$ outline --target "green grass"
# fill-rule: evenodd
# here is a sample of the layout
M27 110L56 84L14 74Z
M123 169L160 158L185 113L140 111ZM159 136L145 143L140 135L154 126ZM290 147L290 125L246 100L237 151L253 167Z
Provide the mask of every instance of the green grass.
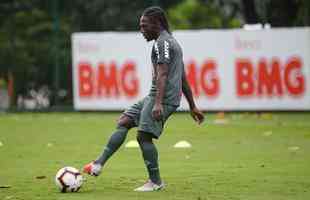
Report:
M218 200L310 200L310 113L284 113L259 115L246 113L225 115L226 124L215 124L216 114L208 114L206 122L201 126L196 125L186 113L173 115L167 124L164 135L156 142L160 155L160 164L162 177L167 185L165 190L152 193L136 193L131 190L146 181L146 173L139 149L127 149L123 147L108 162L101 176L97 178L88 177L80 192L63 194L58 192L54 183L54 177L58 169L65 166L73 166L80 169L84 164L97 157L114 128L118 113L54 113L50 114L0 114L0 140L3 145L0 148L0 187L9 186L9 188L0 188L0 200L34 200L38 199L61 200L110 200L154 199ZM194 146L190 149L174 149L172 145L181 140L187 140ZM127 140L135 139L136 129L132 129L129 134ZM47 178L38 179L39 175Z

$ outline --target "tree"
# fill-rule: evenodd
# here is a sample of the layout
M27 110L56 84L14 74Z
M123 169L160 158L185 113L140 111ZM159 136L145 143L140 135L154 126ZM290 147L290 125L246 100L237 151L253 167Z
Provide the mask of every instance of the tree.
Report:
M221 4L216 4L216 1L207 1L205 2L197 0L186 0L172 8L168 12L169 17L173 28L178 29L191 29L214 28L224 28L239 27L241 23L239 19L236 16L235 8L232 9L232 12L225 12L220 8Z
M307 0L242 0L243 6L243 10L246 23L270 23L274 27L282 27L303 26L309 26L310 22L310 15L309 17L310 9L310 2Z

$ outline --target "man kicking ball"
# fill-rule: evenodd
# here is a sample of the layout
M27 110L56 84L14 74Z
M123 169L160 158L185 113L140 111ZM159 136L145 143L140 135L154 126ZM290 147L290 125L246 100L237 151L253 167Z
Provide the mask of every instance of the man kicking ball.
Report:
M186 79L183 60L182 50L175 38L171 35L167 19L163 10L159 7L150 7L144 10L139 23L141 33L148 42L154 40L151 57L153 66L152 85L149 94L143 99L125 111L120 117L115 131L110 138L101 155L94 161L84 166L84 172L94 176L98 176L107 161L119 148L123 143L129 130L134 127L138 127L138 131L137 138L148 173L150 179L143 185L135 189L135 191L155 191L164 188L164 184L160 176L158 161L158 152L153 142L153 138L158 139L163 131L164 124L171 114L175 112L180 103L182 92L186 98L190 108L190 113L194 120L200 124L204 121L204 116L202 112L198 110L193 99L192 92Z

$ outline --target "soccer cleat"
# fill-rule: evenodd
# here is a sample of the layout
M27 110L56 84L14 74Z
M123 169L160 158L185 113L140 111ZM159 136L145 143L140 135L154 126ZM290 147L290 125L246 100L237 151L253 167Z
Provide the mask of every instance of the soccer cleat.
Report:
M148 180L144 185L135 189L134 190L134 191L143 192L147 192L156 191L160 190L164 188L164 184L162 183L159 185L154 183L150 180Z
M101 172L102 166L99 164L97 164L93 162L90 163L85 165L83 169L83 172L88 174L92 176L99 176Z

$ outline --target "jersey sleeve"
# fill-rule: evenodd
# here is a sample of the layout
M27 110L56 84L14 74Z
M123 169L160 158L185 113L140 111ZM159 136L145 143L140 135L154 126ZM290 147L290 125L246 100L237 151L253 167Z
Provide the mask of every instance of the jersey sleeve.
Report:
M157 42L156 40L154 47L157 57L157 64L166 64L170 63L171 54L171 50L170 46L169 41L165 40L158 40Z

